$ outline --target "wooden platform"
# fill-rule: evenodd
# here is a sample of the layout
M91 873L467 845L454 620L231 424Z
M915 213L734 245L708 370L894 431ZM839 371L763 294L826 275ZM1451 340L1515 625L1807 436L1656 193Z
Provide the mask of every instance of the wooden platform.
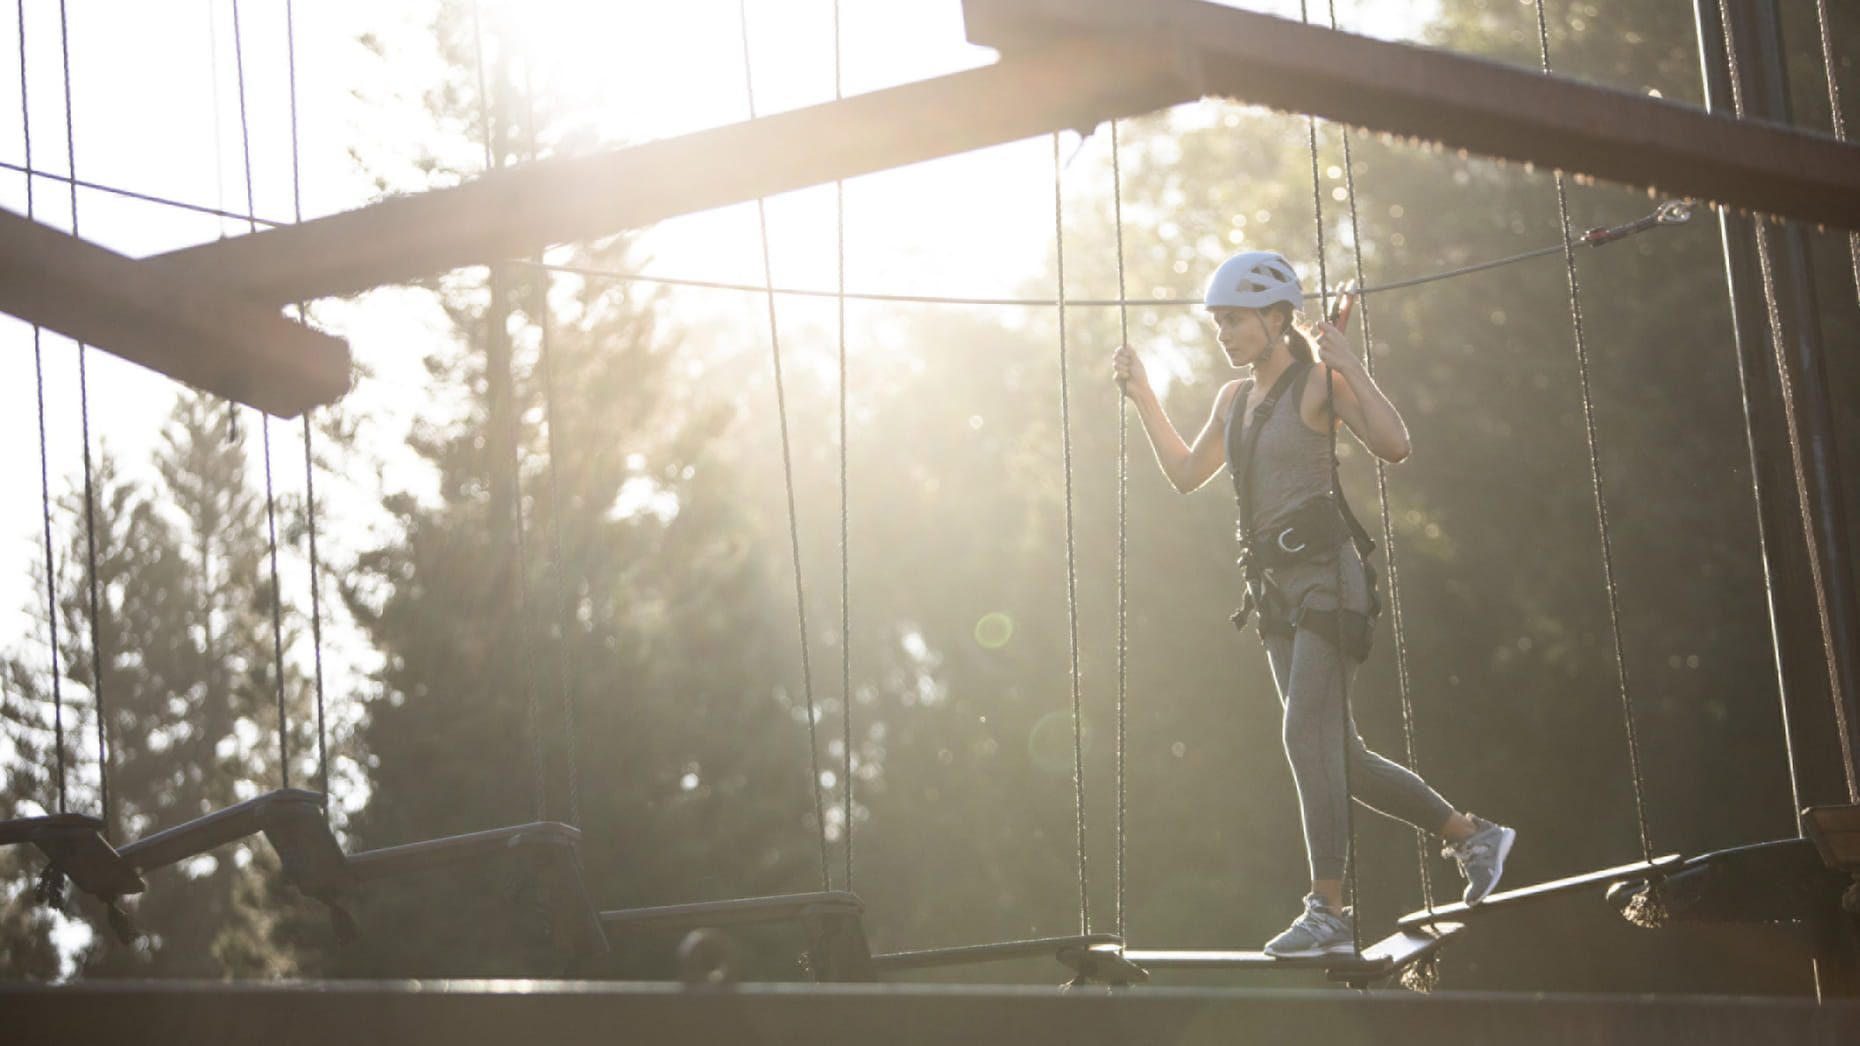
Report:
M100 982L58 987L0 985L0 1034L18 1043L136 1043L157 1046L260 1042L273 1046L390 1042L406 1046L465 1046L658 1044L806 1044L810 1046L1016 1043L1031 1046L1192 1046L1257 1042L1286 1046L1375 1042L1389 1046L1490 1043L1518 1046L1582 1043L1592 1046L1704 1046L1785 1043L1795 1046L1847 1046L1860 1041L1860 1004L1768 999L1441 993L1425 997L1400 992L1194 990L1154 988L1078 990L920 985L750 986L696 989L654 984L516 981L255 983Z

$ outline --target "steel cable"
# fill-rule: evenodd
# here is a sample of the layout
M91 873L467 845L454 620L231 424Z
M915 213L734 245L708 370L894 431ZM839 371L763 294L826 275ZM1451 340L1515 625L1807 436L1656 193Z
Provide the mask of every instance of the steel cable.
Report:
M1807 470L1797 418L1794 379L1784 355L1784 332L1766 224L1761 218L1752 222L1766 306L1766 313L1779 382L1790 449L1793 475L1829 683L1829 693L1842 759L1844 776L1850 802L1860 803L1860 782L1855 775L1855 753L1851 751L1849 726L1841 696L1842 690L1821 551L1809 497ZM1741 74L1726 0L1718 0L1735 115L1742 119L1745 113Z
M1060 133L1053 133L1056 270L1061 447L1064 482L1064 505L1071 698L1074 756L1073 772L1077 828L1077 857L1080 891L1080 934L1091 933L1087 855L1085 798L1083 768L1083 721L1080 653L1078 631L1076 555L1074 533L1073 466L1069 419L1069 393L1063 229L1063 168Z
M267 545L271 583L271 610L274 644L274 666L278 722L279 768L282 788L290 788L290 760L286 698L284 649L282 629L282 602L278 556L275 491L272 464L270 417L260 412L267 525ZM242 163L248 215L256 210L249 115L248 111L239 0L231 0L237 102L240 118ZM257 224L251 221L248 232L257 232Z
M848 361L845 230L844 213L844 180L835 180L836 291L838 345L838 396L840 517L842 728L843 816L845 839L845 889L853 890L854 838L853 727L852 723L850 562L849 431L847 423ZM833 11L834 78L836 100L844 98L840 0L834 0Z
M1376 479L1386 573L1388 577L1388 598L1404 744L1405 766L1419 774L1410 673L1399 582L1392 511L1386 463L1379 456L1371 455ZM1356 286L1366 285L1357 199L1354 181L1352 141L1348 126L1339 128L1343 155L1343 170L1348 206ZM1429 839L1426 829L1415 827L1418 874L1425 911L1435 909L1429 861ZM1357 308L1361 315L1365 367L1372 381L1375 375L1373 328L1369 306L1365 300ZM1335 0L1329 0L1330 28L1339 29Z
M101 818L106 836L110 834L111 814L109 787L108 713L105 700L104 671L106 660L102 651L95 499L87 365L88 345L78 341L78 360L81 429L83 445L83 478L88 600L93 692L98 728L99 788ZM60 0L59 7L61 56L68 170L76 179L74 117L68 20L65 0ZM71 235L79 236L79 227L76 185L70 185Z
M68 812L68 772L63 719L62 670L59 641L56 572L53 539L52 503L49 484L49 448L46 423L44 374L41 325L34 323L32 327L43 528L43 543L47 616L51 664L50 678L53 698L54 743L56 760L56 809L60 814ZM18 0L22 135L27 165L30 169L32 144L27 65L26 19L23 0ZM26 180L26 217L35 219L35 202L31 177Z
M1334 578L1338 612L1335 648L1340 660L1342 766L1345 792L1344 814L1346 827L1345 886L1348 899L1353 906L1357 899L1358 888L1353 777L1351 763L1351 739L1353 723L1350 707L1350 677L1352 670L1341 642L1344 605L1342 575L1344 557L1339 555L1335 561ZM1320 319L1328 303L1328 280L1325 230L1316 116L1307 115L1307 133L1312 181ZM1320 359L1314 361L1324 369L1329 462L1333 485L1333 496L1342 504L1337 442L1338 418L1335 407L1333 370ZM1352 954L1360 956L1362 951L1358 920L1350 918ZM1308 3L1300 0L1301 21L1309 23ZM1370 566L1364 561L1365 572Z
M1122 938L1126 931L1126 830L1127 796L1126 770L1128 615L1127 563L1128 533L1128 411L1124 395L1117 396L1118 422L1116 594L1116 664L1117 684L1116 707L1116 798L1115 933ZM1117 286L1118 290L1120 346L1129 342L1129 317L1126 303L1126 270L1122 210L1120 142L1117 121L1111 121L1110 131Z
M515 629L523 662L522 683L526 700L526 727L530 742L531 781L534 816L539 821L548 819L546 754L541 722L540 694L530 671L535 662L533 633L527 610L527 553L523 519L522 458L513 353L507 353L504 363L509 369L509 428L507 433L510 453L511 511L513 564L510 571ZM481 5L475 0L471 4L473 42L484 161L486 173L502 168L503 152L493 146L493 122L483 41ZM508 340L507 330L493 330L491 325L507 323L507 299L504 294L500 262L492 265L490 273L490 308L485 319L488 336ZM496 378L486 375L488 387L495 389ZM498 413L492 409L490 421L495 425Z
M808 746L812 774L808 786L818 832L820 868L824 889L831 889L831 882L817 737L817 708L813 688L807 628L793 468L777 318L765 199L759 197L756 202L763 270L767 287L767 306L790 541L794 571L799 644L808 731ZM752 70L746 0L738 0L744 76L750 120L757 118Z
M562 526L562 501L560 493L561 429L562 412L556 402L551 329L551 307L548 297L554 281L547 269L537 268L534 307L539 336L538 354L542 380L544 425L549 462L546 482L550 504L552 554L549 578L555 599L556 649L553 656L566 762L566 807L568 824L580 826L580 791L578 718L568 674L570 603L567 591ZM534 163L540 155L536 123L531 55L525 54L525 87L526 131L529 161Z
M1575 264L1574 241L1571 237L1565 175L1560 169L1553 173L1570 299L1570 308L1591 478L1601 544L1601 554L1609 624L1628 749L1638 833L1644 862L1652 863L1653 851L1646 810L1644 778L1620 619L1618 588L1613 566L1612 541L1600 463L1600 447L1591 386L1589 362L1581 308L1580 287ZM1552 74L1544 0L1535 0L1542 72L1546 75Z
M304 516L307 533L318 754L318 781L326 815L329 803L328 734L326 720L319 554L313 460L313 429L310 413L307 409L302 420L306 498ZM295 38L294 31L294 0L285 0L285 15L293 212L295 222L303 221L302 211ZM296 305L299 324L308 324L304 304ZM248 217L253 223L260 219Z

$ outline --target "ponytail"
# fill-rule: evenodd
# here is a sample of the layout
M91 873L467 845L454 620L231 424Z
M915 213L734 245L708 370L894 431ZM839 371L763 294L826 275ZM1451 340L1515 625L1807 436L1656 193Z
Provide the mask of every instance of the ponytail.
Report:
M1268 307L1268 312L1283 315L1285 320L1283 339L1294 360L1303 359L1316 364L1320 359L1317 345L1292 323L1292 307L1284 303L1275 303Z

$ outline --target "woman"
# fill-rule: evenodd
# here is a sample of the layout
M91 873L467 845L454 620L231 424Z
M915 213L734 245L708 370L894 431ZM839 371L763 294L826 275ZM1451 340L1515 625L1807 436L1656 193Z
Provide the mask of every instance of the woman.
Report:
M1231 257L1216 270L1205 298L1222 349L1233 368L1250 368L1251 376L1225 383L1192 446L1183 441L1149 383L1142 362L1128 345L1114 353L1114 375L1137 409L1163 473L1182 494L1200 488L1226 463L1234 479L1247 592L1236 625L1255 612L1283 709L1283 742L1299 793L1312 887L1298 919L1264 946L1269 955L1285 958L1346 954L1353 950L1352 912L1342 904L1350 789L1364 805L1443 836L1467 883L1463 896L1468 905L1482 901L1498 883L1515 831L1456 810L1411 771L1368 750L1344 712L1346 677L1366 655L1379 603L1366 557L1374 547L1344 504L1335 499L1330 442L1334 424L1343 424L1372 454L1397 463L1411 452L1405 424L1335 325L1301 317L1302 288L1291 265L1277 252L1253 251Z

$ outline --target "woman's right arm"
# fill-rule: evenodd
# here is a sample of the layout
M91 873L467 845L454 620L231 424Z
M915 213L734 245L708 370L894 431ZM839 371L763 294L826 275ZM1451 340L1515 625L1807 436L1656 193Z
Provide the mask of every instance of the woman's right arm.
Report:
M1174 426L1149 382L1141 360L1129 346L1122 346L1114 355L1114 376L1136 408L1161 469L1174 488L1185 494L1199 488L1217 473L1225 462L1225 417L1232 399L1241 383L1238 379L1225 385L1216 397L1208 418L1192 446L1185 442Z

